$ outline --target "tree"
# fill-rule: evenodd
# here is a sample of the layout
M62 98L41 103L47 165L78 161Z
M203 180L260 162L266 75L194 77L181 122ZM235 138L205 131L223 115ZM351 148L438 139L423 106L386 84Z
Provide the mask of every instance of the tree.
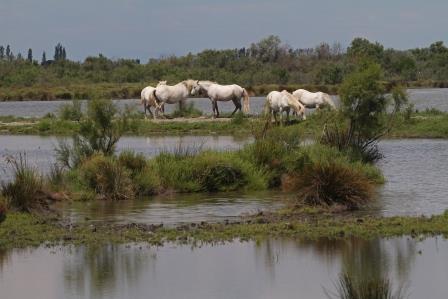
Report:
M276 61L278 57L279 52L281 43L280 37L273 35L268 36L268 37L261 40L257 43L251 45L250 50L252 56L264 62Z
M47 61L46 56L45 50L42 55L41 65L45 65Z
M324 131L323 142L337 147L341 150L349 151L352 156L365 162L374 162L382 157L377 145L380 138L390 131L396 114L407 100L405 92L399 87L395 88L392 93L392 97L394 101L394 108L392 113L387 114L388 98L385 94L385 89L381 81L383 77L383 73L380 65L370 60L364 60L357 66L357 70L347 76L342 83L339 92L341 100L341 104L342 116L346 124L343 128L339 127L340 120L336 121L332 126L326 126Z
M5 48L2 46L0 46L0 60L6 59L5 58Z
M7 45L6 50L6 56L7 60L12 61L14 57L14 56L10 48L10 45Z
M347 54L351 57L360 58L367 58L375 60L375 62L379 62L382 60L383 56L384 47L380 44L378 42L372 43L368 40L364 38L354 38L350 46L347 50Z
M28 62L32 63L33 59L32 49L30 48L28 49L27 60Z

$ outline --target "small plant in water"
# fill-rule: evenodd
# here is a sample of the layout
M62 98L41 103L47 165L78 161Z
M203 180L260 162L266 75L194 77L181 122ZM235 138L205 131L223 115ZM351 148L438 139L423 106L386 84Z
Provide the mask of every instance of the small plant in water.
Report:
M324 289L325 293L329 299L401 299L406 298L402 286L395 291L393 289L392 283L389 279L385 278L358 279L347 273L343 273L339 276L339 280L336 284L336 293L331 293Z
M1 193L12 207L22 211L30 212L33 210L42 206L43 192L42 193L43 185L42 178L36 169L28 165L26 159L25 155L20 154L17 158L13 157L7 157L6 160L11 167L13 172L13 180L6 183L2 183L1 189Z

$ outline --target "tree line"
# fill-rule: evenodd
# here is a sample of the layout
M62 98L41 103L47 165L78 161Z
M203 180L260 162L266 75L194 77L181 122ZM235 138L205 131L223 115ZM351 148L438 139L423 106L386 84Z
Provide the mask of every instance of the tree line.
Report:
M247 47L220 50L207 49L195 54L190 53L183 56L165 56L142 63L137 59L110 59L101 54L97 56L90 56L81 62L68 59L65 47L59 42L55 47L53 59L48 60L44 51L40 62L34 58L32 49L29 48L26 59L19 53L15 56L10 46L0 46L0 86L64 85L74 83L130 83L137 82L146 83L164 80L175 82L189 78L214 80L223 83L236 83L245 86L269 84L339 84L353 69L360 57L366 57L382 66L385 71L385 80L402 82L419 81L448 81L448 48L440 40L426 47L406 50L387 49L379 43L356 37L346 49L338 43L330 44L322 43L312 48L294 48L285 43L277 36L269 36Z

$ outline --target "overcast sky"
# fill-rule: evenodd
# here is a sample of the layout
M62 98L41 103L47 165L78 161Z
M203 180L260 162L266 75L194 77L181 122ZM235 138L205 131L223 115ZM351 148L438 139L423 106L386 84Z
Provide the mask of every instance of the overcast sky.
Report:
M194 53L207 48L232 48L245 46L271 34L279 35L281 39L294 47L312 47L323 41L331 43L338 40L345 47L355 37L359 36L380 42L386 46L402 49L427 46L436 40L448 41L448 0L314 0L310 1L290 0L226 0L216 1L194 0L34 0L0 0L0 44L10 44L15 54L20 51L24 55L29 47L33 48L35 57L40 58L42 51L46 49L48 58L52 56L55 44L60 41L66 47L68 58L78 60L101 53L109 57L141 58L145 63L149 58L162 55Z

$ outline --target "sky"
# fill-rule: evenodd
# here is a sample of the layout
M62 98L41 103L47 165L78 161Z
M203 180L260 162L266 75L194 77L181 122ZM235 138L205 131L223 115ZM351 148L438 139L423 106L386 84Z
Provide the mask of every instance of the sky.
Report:
M196 53L204 49L238 48L249 45L271 34L277 35L285 42L295 48L313 47L322 42L340 42L345 48L354 37L364 37L381 43L388 48L404 49L427 46L435 41L442 40L447 44L448 32L448 1L444 0L314 0L310 1L292 0L227 0L215 1L193 0L33 0L0 0L0 45L10 44L15 54L20 51L25 56L28 48L33 48L35 58L40 58L42 51L46 50L48 59L53 55L55 45L60 42L66 47L68 59L81 60L88 56L101 53L112 58L137 58L144 62L151 58L169 55L182 55L190 52Z

